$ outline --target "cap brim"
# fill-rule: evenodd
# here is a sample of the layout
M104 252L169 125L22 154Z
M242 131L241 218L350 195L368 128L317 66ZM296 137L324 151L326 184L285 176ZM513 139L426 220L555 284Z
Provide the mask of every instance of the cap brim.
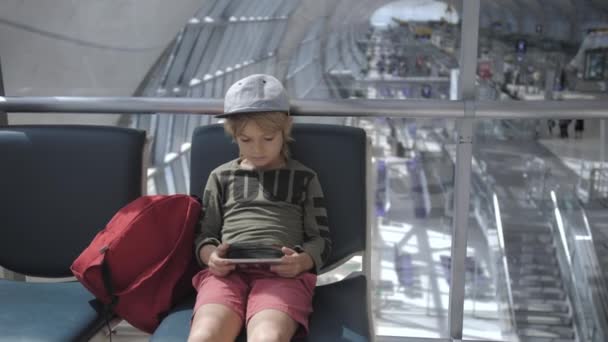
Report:
M245 108L247 109L242 109L230 112L226 112L215 116L217 118L224 118L241 114L261 113L274 112L281 112L285 113L289 115L289 110L281 109L266 108L262 109L256 108Z

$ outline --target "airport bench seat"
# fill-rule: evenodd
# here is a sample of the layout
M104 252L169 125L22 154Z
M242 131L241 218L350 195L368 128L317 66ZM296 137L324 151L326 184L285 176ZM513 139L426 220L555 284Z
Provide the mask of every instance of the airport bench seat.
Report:
M330 258L322 271L329 269L356 253L364 253L366 249L367 224L366 161L367 142L365 133L362 129L342 126L315 124L295 124L293 130L294 141L289 145L292 156L317 172L325 197L333 250ZM328 285L317 286L313 303L313 312L310 323L310 334L304 341L326 342L347 341L368 341L371 334L368 303L367 280L365 275L359 274ZM196 128L192 138L190 192L200 197L210 172L219 165L235 158L238 154L236 145L226 135L220 125L212 125ZM150 341L186 341L189 331L194 298L187 302L178 305L163 321L152 337ZM244 332L239 339L244 341Z
M126 128L96 126L56 125L0 126L0 222L0 266L23 275L48 278L63 278L72 276L70 266L73 261L105 225L118 209L141 195L143 170L142 165L145 137L145 132ZM94 297L77 281L33 283L3 279L0 283L0 341L86 341L102 327L104 321Z

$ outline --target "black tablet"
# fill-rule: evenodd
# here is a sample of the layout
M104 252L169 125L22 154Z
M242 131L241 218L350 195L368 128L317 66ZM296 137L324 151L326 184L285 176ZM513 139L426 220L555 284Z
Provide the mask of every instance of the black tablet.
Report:
M280 249L274 246L270 246L251 244L236 243L230 245L225 258L229 260L233 263L242 264L276 264L280 263L283 256L284 255Z

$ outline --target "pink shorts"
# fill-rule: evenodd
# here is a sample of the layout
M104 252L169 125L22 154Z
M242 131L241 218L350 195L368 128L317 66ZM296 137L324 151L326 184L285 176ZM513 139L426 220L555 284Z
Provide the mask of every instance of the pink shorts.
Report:
M206 269L202 270L194 276L192 282L198 293L193 313L203 304L223 304L236 312L245 324L257 313L266 309L274 309L283 312L300 324L302 329L298 329L296 335L300 336L308 334L308 319L312 311L312 300L317 276L312 273L304 273L294 278L283 278L266 269L250 268L246 269L237 269L225 277L218 277L212 274Z

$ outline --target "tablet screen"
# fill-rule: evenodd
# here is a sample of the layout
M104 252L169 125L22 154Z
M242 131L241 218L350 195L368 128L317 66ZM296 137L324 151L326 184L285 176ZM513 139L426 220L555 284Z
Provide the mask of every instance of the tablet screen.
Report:
M252 258L229 258L227 259L228 261L229 259L230 263L238 264L277 264L281 263L281 259L271 258L258 258L260 259Z
M240 244L234 244L229 247L225 258L230 260L235 263L251 264L260 263L258 264L280 263L283 256L283 254L279 248L265 246L246 244L248 245Z

